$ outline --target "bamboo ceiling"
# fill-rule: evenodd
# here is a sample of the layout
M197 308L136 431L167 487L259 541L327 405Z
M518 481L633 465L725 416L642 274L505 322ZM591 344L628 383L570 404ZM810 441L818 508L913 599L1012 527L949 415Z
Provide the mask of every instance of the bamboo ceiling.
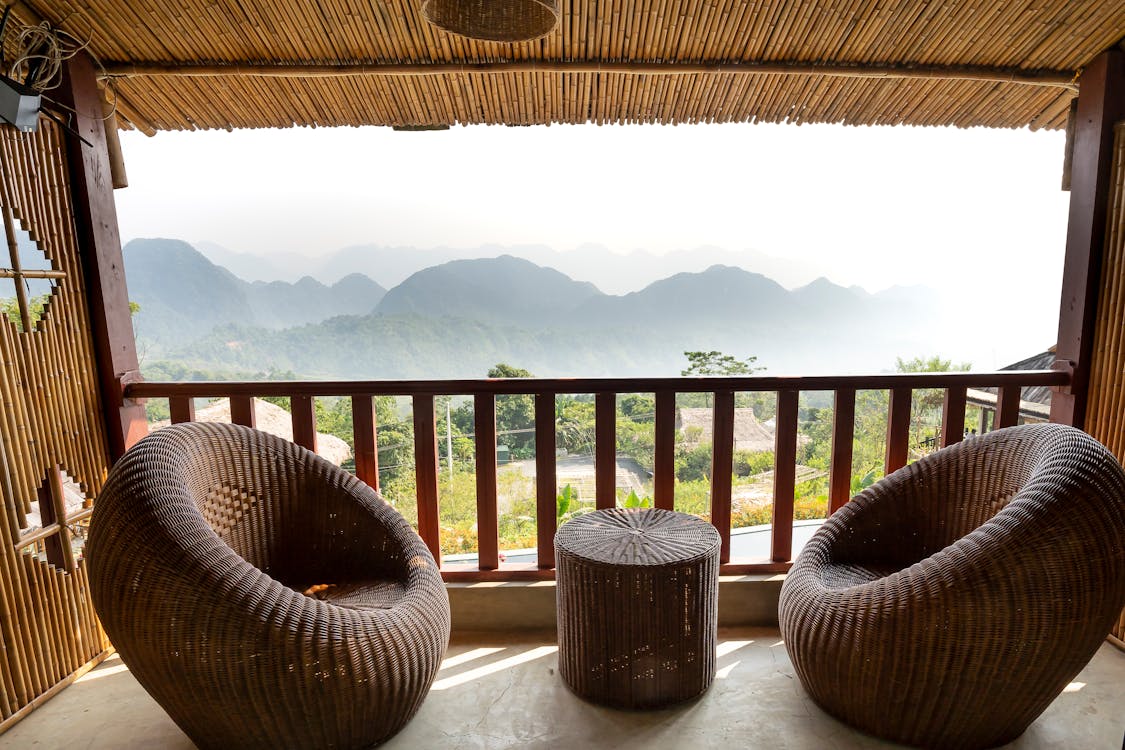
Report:
M1105 0L562 0L562 21L553 33L535 42L512 44L471 41L436 29L422 20L419 0L75 0L25 0L17 15L58 21L77 11L63 26L81 34L87 20L93 31L91 49L109 72L119 98L119 121L149 132L166 129L282 127L297 125L440 125L467 124L765 122L939 125L1062 128L1074 89L1066 85L1094 56L1125 38L1125 1Z

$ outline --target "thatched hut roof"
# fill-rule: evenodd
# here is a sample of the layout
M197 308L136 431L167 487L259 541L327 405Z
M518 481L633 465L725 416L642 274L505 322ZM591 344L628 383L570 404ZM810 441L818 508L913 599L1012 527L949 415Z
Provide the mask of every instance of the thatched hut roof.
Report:
M752 452L773 451L775 446L775 434L757 419L752 408L735 408L734 445L735 450ZM676 429L683 432L687 440L694 443L711 441L713 433L713 410L709 408L699 408L685 407L677 410Z
M515 44L473 41L441 30L422 19L419 0L321 0L312 3L289 0L148 0L85 0L77 4L55 0L24 0L15 11L20 21L63 21L80 34L92 27L91 49L113 79L121 125L145 130L346 125L442 126L456 124L764 122L938 125L1055 128L1065 125L1074 76L1098 54L1125 38L1125 4L1117 0L981 0L977 2L758 0L634 0L561 0L561 23L543 39Z
M293 438L292 418L290 413L275 404L259 399L254 399L255 428L292 442ZM339 467L351 456L351 450L345 441L335 436L323 433L317 433L317 453ZM231 423L230 403L229 399L219 399L195 413L195 422L214 422ZM155 430L167 426L171 423L165 420L151 424L151 429Z

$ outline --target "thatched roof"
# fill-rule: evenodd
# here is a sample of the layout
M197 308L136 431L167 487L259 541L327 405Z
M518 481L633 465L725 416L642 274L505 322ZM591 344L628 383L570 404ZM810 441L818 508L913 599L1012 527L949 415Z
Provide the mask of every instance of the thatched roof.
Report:
M272 403L256 398L254 402L255 428L289 441L293 441L292 417L288 411ZM334 464L339 466L351 457L351 450L345 441L335 436L323 433L317 433L317 453ZM194 421L228 423L232 422L229 398L219 399L196 412ZM151 424L151 430L161 429L171 424L167 419Z
M419 0L208 0L82 0L26 0L15 14L26 22L37 16L57 23L78 6L95 31L91 49L115 78L121 124L146 130L314 125L406 125L579 123L816 122L1054 128L1064 126L1073 88L1066 85L1093 57L1125 38L1125 4L1118 0L837 0L828 3L809 0L561 0L561 24L541 40L512 44L472 41L437 29L422 19ZM85 27L80 15L65 22L81 32Z
M1049 420L1052 391L1050 386L1026 386L1021 389L1020 415L1026 419L1038 421ZM1054 345L1047 350L1001 368L1001 370L1051 370L1057 357ZM968 403L991 409L995 409L998 389L994 387L986 387L978 389L968 389L967 397Z
M757 420L752 408L735 408L734 445L735 450L754 452L774 451L775 443L774 433ZM713 410L709 408L699 408L685 407L677 409L676 422L676 429L684 433L686 441L692 445L713 440ZM697 434L693 437L691 428L697 428Z

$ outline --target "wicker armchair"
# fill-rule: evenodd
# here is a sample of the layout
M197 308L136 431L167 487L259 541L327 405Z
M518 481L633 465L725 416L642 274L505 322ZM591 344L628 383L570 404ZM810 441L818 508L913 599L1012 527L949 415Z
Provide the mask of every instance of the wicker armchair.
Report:
M428 691L447 646L450 620L447 596L433 557L406 521L371 488L315 454L272 435L233 425L192 423L169 427L142 440L116 464L95 507L87 550L93 601L105 630L136 678L197 745L207 748L346 748L371 746L393 735L415 714Z
M781 590L779 617L784 640L800 680L816 702L831 714L868 733L910 745L946 748L992 747L1020 736L1091 658L1125 604L1125 474L1110 452L1085 433L1059 425L1031 425L996 431L927 456L864 491L826 522L798 557Z

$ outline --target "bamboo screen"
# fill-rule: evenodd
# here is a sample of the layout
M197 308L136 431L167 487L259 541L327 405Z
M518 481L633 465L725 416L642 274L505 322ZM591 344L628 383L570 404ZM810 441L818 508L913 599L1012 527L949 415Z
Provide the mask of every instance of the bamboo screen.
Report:
M1115 128L1113 172L1098 301L1098 309L1091 365L1090 398L1085 429L1109 448L1121 461L1125 462L1125 271L1125 152L1125 123L1119 123ZM1125 640L1125 611L1112 631L1117 638Z
M98 391L82 269L76 242L64 146L58 127L43 119L37 133L21 133L10 127L0 127L0 198L7 246L0 254L0 285L11 312L0 317L0 487L3 491L3 528L0 532L0 626L4 649L0 654L0 732L33 708L33 700L65 684L109 646L90 604L84 560L76 551L92 499L104 481L109 462ZM50 279L54 286L44 309L31 312L26 287L35 279ZM21 268L20 238L41 250L50 268ZM18 306L11 296L14 286L26 286Z

